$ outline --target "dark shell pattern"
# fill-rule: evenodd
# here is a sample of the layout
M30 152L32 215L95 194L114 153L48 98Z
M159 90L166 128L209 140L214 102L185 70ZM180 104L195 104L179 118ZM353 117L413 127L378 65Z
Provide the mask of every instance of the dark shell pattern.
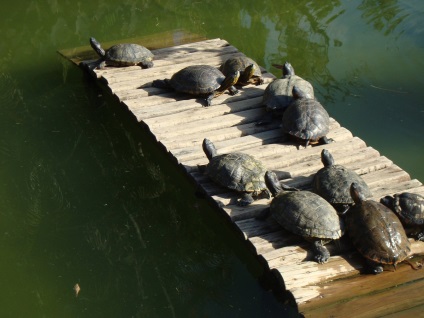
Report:
M264 177L266 170L262 163L251 156L243 153L231 153L225 154L214 156L207 165L206 172L211 179L221 185L240 192L260 192L267 189L265 184Z
M406 193L395 194L393 197L393 206L394 210L405 223L405 224L416 225L424 225L424 197L420 195L412 193L404 192Z
M343 235L344 231L343 221L341 220L336 211L329 203L319 196L309 191L282 191L272 201L270 207L272 215L279 224L292 233L308 238L338 239Z
M244 56L241 56L237 57L233 57L228 59L221 65L220 70L224 75L227 75L236 72L234 71L239 71L240 73L240 77L242 77L242 75L245 69L252 64L256 65L255 71L253 75L256 76L262 76L262 73L258 64L252 59L248 57Z
M125 44L118 44L113 46L107 50L105 55L105 59L108 65L117 66L124 66L135 65L142 62L148 62L152 61L154 56L151 51L144 47L136 44L123 43Z
M345 224L352 242L356 249L365 257L377 263L395 265L405 259L409 254L411 250L411 246L404 229L398 217L389 208L378 202L371 200L366 200L350 208L345 217Z
M296 86L300 88L307 96L309 98L314 99L314 90L312 85L307 81L300 77L296 75L291 75L284 78L276 79L267 86L264 92L263 97L263 103L269 111L274 111L280 114L282 114L286 109L294 100L292 93L293 87Z
M312 185L315 192L332 204L353 204L354 202L350 193L350 187L353 182L360 186L365 197L371 197L372 195L366 182L355 172L341 165L330 165L332 166L323 167L315 174Z
M320 103L314 99L302 98L294 101L285 111L283 117L283 130L291 135L303 140L312 140L314 141L326 136L329 131L329 123L330 121L328 113Z
M182 69L173 75L170 80L170 84L175 90L195 95L200 95L212 93L220 87L225 78L221 71L214 67L206 65L193 65Z

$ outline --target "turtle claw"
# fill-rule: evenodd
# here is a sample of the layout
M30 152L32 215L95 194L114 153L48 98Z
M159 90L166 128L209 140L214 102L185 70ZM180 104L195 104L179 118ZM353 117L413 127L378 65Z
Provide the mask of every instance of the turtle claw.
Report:
M327 263L330 257L330 254L328 250L325 246L323 246L321 241L320 240L316 240L313 245L314 259L316 262L320 264Z
M382 265L368 259L366 259L366 264L364 269L365 269L367 273L375 274L376 275L382 273L383 271L384 270Z
M208 107L212 105L212 100L215 96L216 95L212 94L210 95L205 99L206 103L207 104L202 106L207 107Z
M321 137L319 141L320 146L321 145L328 144L334 142L334 139L330 138L328 138L325 136L323 137Z
M238 206L244 207L250 205L254 200L251 194L247 193L245 193L242 197L237 203Z

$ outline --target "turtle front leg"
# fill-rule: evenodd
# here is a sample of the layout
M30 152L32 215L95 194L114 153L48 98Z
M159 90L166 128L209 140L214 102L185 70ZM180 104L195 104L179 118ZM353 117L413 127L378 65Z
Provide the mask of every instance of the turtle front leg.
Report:
M382 273L383 271L384 270L382 265L375 262L369 259L366 259L365 262L365 266L364 268L367 273L378 274Z
M254 202L254 200L252 196L252 193L244 193L240 200L237 203L238 206L243 206L241 207L247 206Z
M232 96L236 95L239 91L235 86L232 86L228 88L229 94Z
M341 216L345 215L349 209L350 207L350 205L348 204L344 204L342 205L336 209L338 215Z
M255 85L262 85L264 82L264 80L262 76L257 76L259 77L251 78L250 82Z
M215 91L206 97L208 98L204 99L206 100L206 106L211 106L212 104L212 99L213 99L221 95L226 91L224 90L217 90ZM238 90L233 86L232 86L228 88L230 95L234 95L238 93Z
M319 239L318 239L313 242L313 246L312 250L314 254L314 259L317 263L322 264L327 262L330 257L330 254L327 248L323 245L323 241Z
M424 243L424 232L423 230L419 232L416 234L416 239L420 241L423 241Z
M206 99L205 98L206 103L205 107L208 107L212 105L212 99L222 94L222 91L220 94L216 94L216 92L211 93L210 95L208 95Z
M331 138L327 138L326 136L322 137L318 140L318 142L320 145L328 144L333 142L335 141Z
M140 62L139 65L140 66L145 69L150 68L152 68L154 65L152 61L142 61L144 62Z

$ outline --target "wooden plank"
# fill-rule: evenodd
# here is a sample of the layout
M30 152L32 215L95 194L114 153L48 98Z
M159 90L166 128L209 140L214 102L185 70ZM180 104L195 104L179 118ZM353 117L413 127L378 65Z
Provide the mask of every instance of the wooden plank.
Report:
M338 278L350 276L358 274L363 267L364 263L364 260L357 252L353 251L353 252L346 254L332 256L326 264L319 264L313 261L306 261L298 263L287 264L282 261L280 265L275 261L275 268L277 268L283 276L286 287L290 290L304 286L315 285ZM424 253L424 248L422 242L416 242L411 239L412 243L412 249L413 253ZM306 253L302 253L307 257Z
M246 147L240 146L240 138L232 138L219 141L212 140L217 148L219 153L227 153L233 151L238 151L247 153L262 161L265 166L270 169L276 169L285 163L289 156L292 163L297 158L310 158L314 155L321 163L320 156L321 151L325 148L334 151L343 147L344 143L347 149L351 144L352 135L347 129L340 127L331 129L329 135L336 139L338 143L332 143L327 145L310 147L301 150L302 152L298 151L298 145L290 141L282 142L287 138L282 134L281 129L273 129L278 137L273 144L267 143L252 145ZM190 167L198 165L207 164L208 161L202 150L201 145L203 138L208 136L203 135L196 143L198 146L194 146L172 150L175 154L182 153L186 155L180 158L181 162L185 165L188 172L191 172ZM258 151L266 144L269 144L273 151L278 152L278 155L263 157L263 156L271 153L267 152L262 152ZM359 140L355 138L355 143ZM361 141L360 143L365 144Z
M153 68L143 70L139 67L117 68L111 67L92 71L118 98L131 113L150 130L153 135L185 169L188 174L209 198L213 199L237 226L252 248L266 264L267 268L276 269L282 274L286 288L292 292L301 308L308 316L315 317L334 315L351 316L354 305L356 317L367 317L369 313L381 315L392 312L416 313L422 302L414 295L410 303L407 297L403 297L401 302L386 309L381 301L386 297L394 300L399 291L410 293L413 288L420 288L424 277L421 271L407 272L408 267L402 265L395 273L384 273L380 276L358 275L362 267L363 259L351 246L346 236L339 241L328 244L331 256L327 264L318 264L311 259L310 244L301 238L286 231L272 219L260 220L255 219L270 203L270 198L260 198L247 207L240 207L236 204L238 194L211 182L208 177L198 171L198 166L208 162L201 145L204 138L211 138L220 153L239 151L250 154L261 160L268 170L276 170L285 184L309 190L313 176L323 166L320 157L322 149L329 149L338 164L342 164L360 174L368 184L376 200L385 195L405 191L424 194L424 187L419 180L411 180L409 174L385 157L331 118L329 137L336 142L325 145L303 147L291 142L281 131L279 119L269 125L257 126L256 122L265 114L262 98L266 85L276 77L264 70L265 84L257 86L250 85L242 88L234 97L226 93L212 100L212 107L203 107L204 99L164 89L150 87L154 79L169 78L176 71L186 66L200 63L217 66L228 57L245 55L223 39L213 39L154 50L155 58ZM424 243L412 241L414 253L424 253Z
M264 93L260 88L254 87L247 87L240 90L237 94L232 96L227 93L225 93L211 100L211 104L213 107L204 107L204 99L186 94L174 93L168 94L163 98L159 96L150 96L139 100L135 99L127 100L125 104L134 114L139 121L148 122L149 118L159 117L167 115L173 115L181 113L185 111L192 111L196 109L200 109L206 111L211 110L211 112L216 105L228 104L227 107L231 107L235 101L244 101L251 98L260 96ZM157 103L160 98L162 98L159 105ZM152 121L154 127L155 121ZM180 99L182 100L176 100L176 98Z
M409 308L413 308L417 306L421 307L423 299L422 290L424 283L421 272L412 270L408 265L398 266L396 274L390 272L386 272L379 275L363 275L358 277L354 280L342 280L338 284L328 285L319 289L320 297L316 301L317 307L308 311L308 305L302 306L301 309L306 317L380 317L390 314L399 313L403 311L407 313ZM323 305L329 300L333 301L329 304ZM334 302L337 298L341 302ZM402 317L397 314L396 317Z
M399 308L393 309L394 310L390 313L384 315L385 318L401 318L416 317L421 317L424 311L424 304L422 304L419 301L418 305L414 304L413 307L409 306L403 306L407 308L404 308L399 311L398 312Z
M171 114L163 114L162 116L149 118L143 121L152 129L155 128L162 128L160 133L161 140L168 137L175 141L175 134L171 133L176 130L180 133L181 124L184 124L183 128L186 129L187 125L190 125L195 128L202 124L196 121L215 118L223 120L222 117L229 114L235 114L246 110L259 109L263 112L262 99L262 93L258 88L264 88L267 86L249 87L241 91L247 96L245 100L222 104L211 107L201 108L203 107L197 107ZM253 90L253 94L248 94ZM144 108L147 104L142 104Z

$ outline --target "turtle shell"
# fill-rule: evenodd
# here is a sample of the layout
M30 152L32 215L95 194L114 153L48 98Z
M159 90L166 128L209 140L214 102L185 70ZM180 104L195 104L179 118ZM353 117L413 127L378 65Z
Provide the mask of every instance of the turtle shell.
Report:
M207 65L192 65L184 68L174 74L171 78L169 83L175 90L195 95L209 94L213 92L219 88L224 80L225 80L225 76L217 68Z
M226 76L235 72L238 71L240 72L240 78L243 78L244 72L246 68L247 67L253 64L255 65L255 70L253 76L254 77L262 77L262 74L259 65L252 59L248 57L244 56L238 56L236 57L232 57L226 60L220 67L220 71Z
M418 194L405 192L403 193L393 195L393 209L404 223L410 225L424 225L424 197Z
M247 154L234 152L236 153L232 153L219 155L212 157L206 168L206 172L211 179L221 185L233 190L241 192L249 192L258 193L267 189L264 179L264 177L266 170L262 163L251 156Z
M301 98L293 101L284 113L282 121L283 123L283 131L302 140L308 140L315 141L325 136L329 131L329 124L330 120L327 112L321 104L316 99Z
M283 78L276 79L269 84L266 88L263 95L263 105L266 107L267 111L271 111L278 115L282 115L287 108L294 100L292 93L293 87L296 86L300 88L307 96L309 98L314 99L314 90L312 85L307 81L300 77L296 75L289 75Z
M118 44L111 47L106 51L105 56L105 60L108 65L115 66L125 66L136 65L140 63L147 63L152 61L154 56L151 51L144 47L140 45L134 44L125 43L121 44Z
M333 164L333 165L322 167L315 175L312 183L313 191L335 206L347 204L351 206L354 202L350 193L350 187L352 183L356 183L363 189L363 194L367 197L372 197L371 193L365 181L355 172L341 165L337 165Z
M341 237L344 231L343 223L336 211L330 204L318 195L308 191L282 191L274 197L270 205L271 214L279 224L292 233L308 238L337 239Z
M411 250L411 246L408 240L404 229L399 219L395 213L381 203L371 200L366 200L356 203L350 208L346 214L345 221L346 227L352 242L356 249L366 258L378 263L395 265L405 259L409 254Z

